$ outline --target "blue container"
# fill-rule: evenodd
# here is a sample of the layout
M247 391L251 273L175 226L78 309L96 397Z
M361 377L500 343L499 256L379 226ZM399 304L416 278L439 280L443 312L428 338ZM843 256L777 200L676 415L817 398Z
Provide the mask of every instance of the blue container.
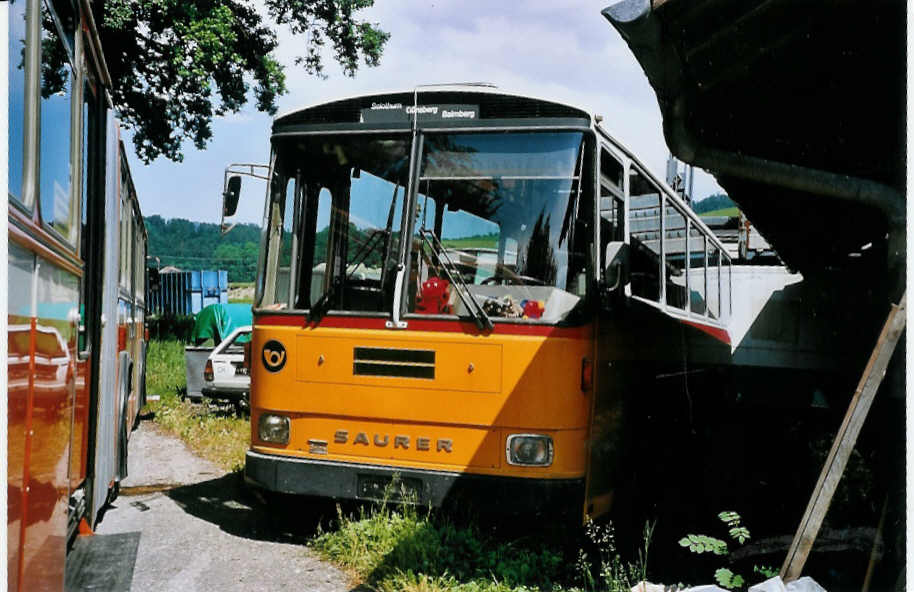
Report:
M196 314L205 306L217 303L228 304L228 275L226 270L195 270L189 271L158 273L158 281L148 281L147 305L151 314L164 314L183 315Z

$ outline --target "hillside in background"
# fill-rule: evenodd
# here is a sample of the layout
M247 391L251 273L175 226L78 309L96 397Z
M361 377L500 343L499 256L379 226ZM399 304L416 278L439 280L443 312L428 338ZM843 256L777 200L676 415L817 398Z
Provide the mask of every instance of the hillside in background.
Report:
M738 207L726 194L713 194L699 201L692 202L692 210L699 214Z
M166 220L157 214L144 218L149 238L148 255L159 258L162 267L172 265L184 270L227 270L230 282L252 282L255 278L261 228L255 224L239 224L226 235L221 236L218 224L191 221L178 218ZM153 266L157 263L153 260L148 263Z
M184 270L202 269L227 270L230 282L253 282L255 278L260 238L260 227L255 224L239 224L226 235L220 235L218 224L192 221L179 218L166 220L157 214L145 218L149 239L148 255L159 258L161 267L172 265ZM700 214L727 210L718 215L735 215L736 204L725 194L716 194L692 203L694 211ZM495 247L498 237L492 235L457 239L444 239L443 244L448 247ZM353 225L350 236L350 249L357 249L366 238ZM322 255L320 245L326 245L326 237L319 234L317 238L319 260ZM375 263L371 254L366 262Z

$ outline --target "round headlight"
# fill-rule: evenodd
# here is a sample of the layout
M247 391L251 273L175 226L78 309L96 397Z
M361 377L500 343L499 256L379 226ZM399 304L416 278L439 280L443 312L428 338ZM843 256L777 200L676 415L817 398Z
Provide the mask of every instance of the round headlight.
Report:
M261 441L280 444L287 444L289 440L290 423L288 417L274 414L264 414L260 416L258 423L258 434Z

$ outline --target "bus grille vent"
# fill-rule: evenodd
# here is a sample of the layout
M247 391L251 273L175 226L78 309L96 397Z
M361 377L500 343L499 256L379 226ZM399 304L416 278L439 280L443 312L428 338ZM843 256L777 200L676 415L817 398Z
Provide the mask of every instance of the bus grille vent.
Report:
M419 350L363 347L355 347L353 355L353 375L430 379L435 379L435 350Z

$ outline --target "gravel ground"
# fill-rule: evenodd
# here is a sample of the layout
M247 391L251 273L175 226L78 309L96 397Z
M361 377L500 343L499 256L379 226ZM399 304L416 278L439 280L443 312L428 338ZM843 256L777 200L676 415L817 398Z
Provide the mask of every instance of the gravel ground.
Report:
M320 560L302 544L313 531L318 521L333 509L325 506L318 508L304 500L283 504L280 511L267 512L263 503L244 487L239 474L226 473L211 463L196 456L179 440L156 432L150 421L144 421L132 435L129 446L128 477L122 483L120 495L106 511L96 530L100 534L141 532L131 591L152 592L284 590L345 591L352 588L347 576L331 565Z

